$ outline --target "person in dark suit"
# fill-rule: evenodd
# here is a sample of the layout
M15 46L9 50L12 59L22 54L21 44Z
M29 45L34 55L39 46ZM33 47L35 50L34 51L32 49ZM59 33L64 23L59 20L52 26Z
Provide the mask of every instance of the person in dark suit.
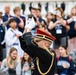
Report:
M54 75L56 72L56 56L54 52L54 50L53 52L50 48L51 43L52 45L52 41L56 39L56 38L51 35L46 31L45 31L38 29L36 31L36 35L33 39L32 33L31 35L31 32L26 32L28 33L23 34L23 36L22 36L25 42L24 47L23 44L21 45L24 51L29 54L33 59L34 57L33 63L34 61L35 69L36 70L34 70L32 75Z
M4 7L5 14L3 16L3 22L6 23L6 29L7 31L10 27L8 23L9 20L13 17L10 13L11 8L9 7L11 6L7 5Z

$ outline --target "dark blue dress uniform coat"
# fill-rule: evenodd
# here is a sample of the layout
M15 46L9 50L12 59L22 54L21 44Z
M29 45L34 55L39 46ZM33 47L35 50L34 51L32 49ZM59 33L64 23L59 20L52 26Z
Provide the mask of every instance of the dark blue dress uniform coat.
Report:
M22 36L25 42L25 44L21 44L21 46L25 52L27 52L31 57L35 59L34 61L35 67L35 69L32 75L54 75L56 71L56 57L54 52L49 50L48 52L45 48L45 50L39 47L33 40L32 36L30 32L29 32L27 33L26 33ZM51 54L52 52L53 56ZM21 39L20 41L22 41Z

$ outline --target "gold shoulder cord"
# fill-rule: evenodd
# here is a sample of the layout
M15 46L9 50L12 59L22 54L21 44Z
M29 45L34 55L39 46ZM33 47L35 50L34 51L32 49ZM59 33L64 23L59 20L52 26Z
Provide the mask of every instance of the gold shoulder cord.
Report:
M39 59L38 56L36 62L38 70L41 75L47 75L50 71L53 65L54 59L54 53L49 51L48 48L44 47L51 56L52 54L52 61L50 66L48 70L44 73L41 72L39 65Z

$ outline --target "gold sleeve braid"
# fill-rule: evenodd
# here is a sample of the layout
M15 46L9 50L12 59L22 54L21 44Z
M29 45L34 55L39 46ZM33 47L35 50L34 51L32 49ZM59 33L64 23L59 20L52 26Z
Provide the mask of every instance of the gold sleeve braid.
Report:
M41 75L47 75L50 71L53 65L54 59L54 54L51 50L51 53L48 48L45 47L46 51L52 56L52 61L48 70L44 73L42 73L41 69L40 71L39 63L39 59L38 56L36 62L38 70Z

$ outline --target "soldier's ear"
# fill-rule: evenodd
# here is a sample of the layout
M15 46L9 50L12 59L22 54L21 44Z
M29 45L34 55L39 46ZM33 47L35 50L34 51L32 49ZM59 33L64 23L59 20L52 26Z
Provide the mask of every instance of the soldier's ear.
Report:
M46 42L43 44L48 45L48 43Z

